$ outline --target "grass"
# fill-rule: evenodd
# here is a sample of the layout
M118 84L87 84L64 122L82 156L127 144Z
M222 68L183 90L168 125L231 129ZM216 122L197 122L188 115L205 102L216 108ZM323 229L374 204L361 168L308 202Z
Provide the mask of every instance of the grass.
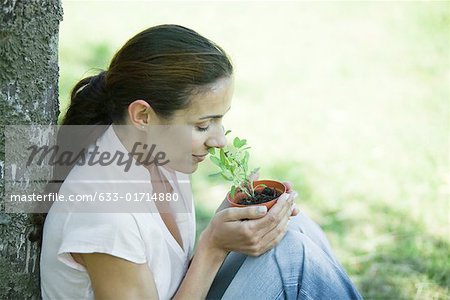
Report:
M261 167L261 177L291 180L300 195L297 205L324 228L336 253L366 299L448 299L450 282L449 198L449 35L449 2L443 2L234 2L230 3L190 2L66 2L62 4L65 10L60 37L60 93L62 110L66 109L69 89L91 69L106 67L116 49L137 31L161 23L178 23L194 29L220 44L232 56L236 70L236 86L232 109L224 119L225 126L238 135L247 138L252 147L250 162ZM198 232L206 225L230 186L223 182L210 180L207 176L213 169L212 164L206 161L193 176L193 185L197 208Z

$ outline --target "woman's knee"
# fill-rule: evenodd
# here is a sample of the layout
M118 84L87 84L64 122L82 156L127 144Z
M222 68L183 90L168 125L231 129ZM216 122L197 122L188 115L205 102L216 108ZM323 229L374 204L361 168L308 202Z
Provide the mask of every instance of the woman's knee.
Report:
M285 290L289 290L293 293L301 293L310 295L312 299L331 298L337 298L360 299L360 297L344 270L334 259L308 236L296 230L288 230L284 238L274 249L274 255L283 283Z
M299 213L297 216L291 217L289 225L289 229L298 231L309 237L310 240L312 241L331 257L335 259L334 255L332 252L330 244L325 234L320 226L303 213Z
M336 266L337 265L333 257L319 245L314 242L309 236L297 230L289 229L284 237L276 247L272 251L282 277L284 284L295 284L301 282L303 274L305 270L305 265L308 264L321 265L324 269L328 265Z

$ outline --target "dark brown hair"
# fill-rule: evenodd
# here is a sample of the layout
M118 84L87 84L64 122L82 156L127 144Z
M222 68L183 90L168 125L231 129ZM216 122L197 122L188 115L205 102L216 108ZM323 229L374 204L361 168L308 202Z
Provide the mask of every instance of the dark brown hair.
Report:
M132 37L114 56L107 71L101 71L98 75L85 78L76 84L71 93L71 102L61 125L97 125L124 124L128 105L138 99L145 100L161 118L169 120L175 111L187 108L190 103L190 97L193 93L201 91L220 78L232 76L233 68L230 60L226 53L216 44L192 30L182 26L169 24L152 27L145 30ZM33 221L35 229L30 235L28 239L42 243L42 232L46 214L33 214ZM108 126L99 126L85 141L86 145L77 145L77 147L86 148L104 133ZM65 169L62 177L66 178L72 167ZM47 189L46 192L55 192L53 187L51 191ZM60 189L61 182L56 189Z

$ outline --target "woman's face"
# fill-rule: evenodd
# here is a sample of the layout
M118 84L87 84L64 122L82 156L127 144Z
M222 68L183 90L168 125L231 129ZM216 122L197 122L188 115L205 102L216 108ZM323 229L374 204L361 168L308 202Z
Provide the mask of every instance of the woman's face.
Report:
M200 93L194 94L191 99L191 103L189 107L182 110L176 111L169 125L184 125L191 134L191 153L185 156L184 162L188 155L188 163L175 165L169 163L167 166L184 173L192 173L196 171L199 163L205 159L209 148L213 147L220 148L226 146L226 140L222 123L223 116L227 113L230 108L234 89L234 80L232 76L226 78L222 78L210 85L210 88ZM181 171L179 165L183 165Z

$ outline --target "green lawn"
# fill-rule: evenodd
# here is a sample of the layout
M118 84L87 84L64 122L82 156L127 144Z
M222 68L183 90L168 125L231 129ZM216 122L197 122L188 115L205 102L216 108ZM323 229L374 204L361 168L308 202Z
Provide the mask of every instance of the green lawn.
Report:
M63 2L65 13L60 36L60 82L61 110L67 108L69 89L91 69L105 67L118 47L139 30L159 23L178 23L194 29L215 41L228 51L235 64L236 90L232 109L224 120L224 125L238 135L247 138L252 147L250 162L261 167L261 177L291 180L300 194L297 205L324 228L334 249L365 298L370 299L448 299L450 282L449 175L449 69L450 63L449 2L318 2L233 2L229 3L189 2ZM206 225L213 212L224 196L229 186L222 181L212 181L206 176L214 170L211 162L206 162L193 177L194 194L196 199L199 231Z

